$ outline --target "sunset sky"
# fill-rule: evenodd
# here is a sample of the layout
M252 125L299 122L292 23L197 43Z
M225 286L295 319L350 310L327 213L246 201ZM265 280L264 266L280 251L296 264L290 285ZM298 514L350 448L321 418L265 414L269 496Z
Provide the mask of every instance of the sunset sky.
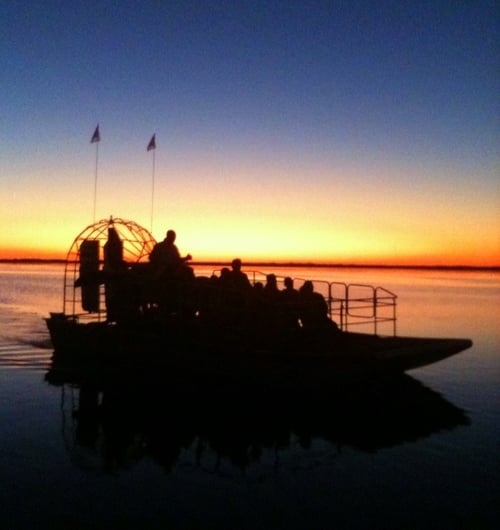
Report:
M499 5L493 1L184 1L5 1L0 4L0 224L0 257L64 257L75 236L93 221L96 144L89 143L97 123L100 129L96 211L98 219L113 216L131 219L150 229L153 161L155 155L154 236L161 240L168 228L176 229L179 249L199 260L232 258L353 263L500 265ZM146 145L155 133L157 150L147 152Z

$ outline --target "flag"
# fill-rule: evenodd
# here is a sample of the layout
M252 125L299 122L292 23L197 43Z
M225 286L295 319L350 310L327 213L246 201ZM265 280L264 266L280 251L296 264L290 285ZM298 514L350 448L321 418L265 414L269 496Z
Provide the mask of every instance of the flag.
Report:
M154 133L150 141L147 146L147 151L153 150L156 148L155 135Z
M100 141L100 137L99 126L98 124L93 134L91 139L91 143L95 143Z

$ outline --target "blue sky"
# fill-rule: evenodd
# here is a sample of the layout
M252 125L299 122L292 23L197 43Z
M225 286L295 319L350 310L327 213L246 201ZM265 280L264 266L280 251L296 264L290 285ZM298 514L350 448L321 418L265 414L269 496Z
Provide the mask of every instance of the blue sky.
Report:
M157 238L170 223L183 230L191 247L234 224L241 233L217 238L211 249L234 246L242 238L256 237L268 250L284 244L279 254L293 253L294 235L302 225L318 236L306 251L307 257L323 256L326 244L332 249L331 257L362 259L363 242L353 247L352 240L366 237L369 260L378 254L368 243L380 238L381 253L387 257L389 252L409 260L412 238L419 253L435 260L443 244L457 260L457 246L473 246L478 238L489 257L500 254L498 66L498 8L494 2L314 2L92 2L6 2L0 8L2 24L0 126L2 203L14 206L10 213L17 229L0 246L9 247L19 240L27 248L34 223L45 227L44 245L62 217L69 232L59 234L69 242L92 209L93 152L88 140L98 122L101 128L98 207L104 216L121 212L147 224L151 173L146 144L156 132ZM426 213L440 211L431 228L442 233L429 243ZM347 237L345 248L328 239L341 226ZM330 208L352 216L348 230L332 212L320 214ZM75 192L83 213L76 212Z

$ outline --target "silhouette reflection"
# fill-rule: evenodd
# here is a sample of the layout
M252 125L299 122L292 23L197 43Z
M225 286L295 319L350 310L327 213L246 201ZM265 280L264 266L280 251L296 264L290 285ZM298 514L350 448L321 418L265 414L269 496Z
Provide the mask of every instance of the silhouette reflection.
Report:
M166 471L171 471L187 451L192 465L216 473L222 464L244 471L250 464L273 455L274 465L279 465L280 451L299 447L307 450L315 440L329 441L336 453L346 446L366 453L424 438L438 432L470 424L464 411L447 401L439 394L407 375L373 383L368 387L338 393L321 391L314 395L302 392L276 393L256 388L243 390L214 388L171 387L160 373L94 373L80 369L60 368L55 357L45 379L51 384L61 387L63 431L68 449L79 466L97 468L105 472L113 472L132 465L144 458L154 461Z

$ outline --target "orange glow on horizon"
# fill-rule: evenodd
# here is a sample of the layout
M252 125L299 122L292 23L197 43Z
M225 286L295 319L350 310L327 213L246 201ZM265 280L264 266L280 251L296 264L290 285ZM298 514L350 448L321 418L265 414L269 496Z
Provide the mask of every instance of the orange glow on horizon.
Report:
M338 175L317 167L315 171L322 181L306 186L302 170L286 174L283 168L246 167L225 169L220 176L213 168L196 166L195 170L169 181L159 176L155 204L153 234L157 240L163 239L166 229L173 228L177 233L177 243L181 254L191 253L194 261L230 261L236 256L247 262L363 264L372 265L398 265L499 267L500 263L500 243L494 193L485 200L472 202L465 191L457 190L452 200L443 203L434 189L416 196L411 190L393 190L390 202L384 185L370 187L354 172ZM0 237L0 259L64 259L75 237L92 222L92 193L77 194L70 181L62 181L52 189L49 208L39 198L46 191L39 181L23 193L12 184L11 194L18 201L16 210L0 212L0 219L6 228ZM99 184L97 203L97 219L116 217L132 219L148 229L151 217L149 190L134 181L129 168L121 174L106 175Z
M197 245L195 237L189 246L183 245L178 241L181 254L192 253L194 262L229 262L235 257L241 258L244 263L270 262L281 263L308 263L323 264L388 266L425 266L500 267L500 253L492 251L488 253L476 254L472 252L468 254L456 252L440 253L435 250L431 252L413 253L409 252L393 253L382 250L378 253L374 251L363 253L347 246L343 248L337 248L334 252L326 250L320 252L312 248L306 248L292 252L288 249L273 249L272 245L263 246L259 249L253 245L225 247L222 245L219 250L204 243ZM66 245L56 245L46 246L42 244L20 247L0 247L0 260L30 259L41 260L64 260L73 240ZM223 244L222 238L217 243ZM222 250L227 247L231 250Z

